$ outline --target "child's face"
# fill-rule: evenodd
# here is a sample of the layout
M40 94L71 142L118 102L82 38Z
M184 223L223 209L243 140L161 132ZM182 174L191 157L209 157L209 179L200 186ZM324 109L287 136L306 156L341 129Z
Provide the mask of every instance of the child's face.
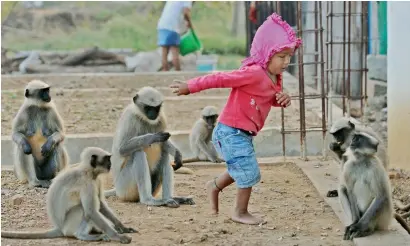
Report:
M288 66L290 62L290 59L294 51L295 50L291 48L287 48L278 53L275 54L271 59L271 60L268 65L268 72L273 75L277 75L283 73Z

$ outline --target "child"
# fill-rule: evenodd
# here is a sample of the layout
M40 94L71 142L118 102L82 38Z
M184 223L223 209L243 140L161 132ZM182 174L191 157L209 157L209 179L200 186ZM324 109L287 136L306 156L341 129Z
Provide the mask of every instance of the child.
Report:
M282 86L282 72L286 69L295 50L301 45L301 41L289 25L274 13L258 28L251 49L251 55L243 61L241 69L230 72L220 72L192 79L186 83L178 82L170 86L177 95L186 95L212 88L232 88L230 95L213 132L212 141L218 151L223 157L227 165L227 170L218 177L208 182L207 187L213 213L218 214L218 193L235 181L238 189L235 208L232 218L235 222L247 224L259 224L263 222L261 218L256 218L248 212L248 203L250 198L252 187L260 181L261 177L252 141L254 136L261 130L272 106L277 107L288 107L291 103L289 95L281 92Z
M192 1L167 1L165 5L160 18L157 25L158 33L158 46L162 46L162 71L169 71L168 64L168 59L167 61L169 50L172 54L172 62L174 67L176 71L180 70L179 54L180 36L180 29L181 17L183 16L187 23L189 29L191 26L190 10L192 6Z

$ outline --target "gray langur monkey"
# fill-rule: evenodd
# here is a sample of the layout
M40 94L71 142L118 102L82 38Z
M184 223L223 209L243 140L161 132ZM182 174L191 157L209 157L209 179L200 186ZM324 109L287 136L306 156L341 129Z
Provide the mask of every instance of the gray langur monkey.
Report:
M169 160L169 155L174 156L174 160L176 167L182 166L182 156L179 150L168 140L171 135L166 131L166 119L162 109L163 99L163 95L157 90L151 87L142 87L133 98L133 101L124 110L117 124L117 128L113 139L112 154L114 189L105 192L106 197L116 195L121 201L127 201L140 202L147 205L177 207L181 204L194 204L193 198L185 197L173 197L173 170ZM158 199L154 198L161 188L162 186L162 199Z
M401 225L410 233L409 227L400 216L394 213L392 199L390 183L387 173L382 163L379 158L375 156L379 142L376 138L367 133L361 132L354 133L350 144L343 156L345 161L342 165L342 170L340 178L339 194L339 198L343 211L350 221L349 225L345 229L344 240L351 240L354 238L367 236L371 234L376 230L387 230L394 215L399 223L405 223Z
M201 116L194 124L189 135L190 147L195 157L187 159L182 160L182 163L187 163L204 161L208 161L216 163L219 163L223 161L218 155L211 141L212 137L213 130L215 126L218 116L218 112L215 106L205 106L201 112Z
M1 237L7 238L38 239L64 237L74 237L80 240L89 241L118 241L122 243L131 243L131 238L125 235L120 235L123 233L132 233L137 231L132 228L127 228L119 221L109 207L104 198L101 174L108 173L111 167L111 154L97 147L89 147L84 149L81 155L81 162L72 166L59 173L53 181L48 191L46 198L48 216L55 228L41 232L17 232L1 231Z
M50 95L50 86L42 81L38 80L32 80L27 85L25 89L25 99L23 104L20 108L12 122L12 134L14 158L14 170L18 179L22 181L27 181L31 187L39 187L48 188L52 180L56 175L60 171L66 167L68 162L68 156L63 143L65 132L63 122Z
M362 132L367 133L376 138L379 142L378 148L377 155L382 158L384 166L387 171L387 163L386 150L379 135L369 127L364 126L361 122L351 117L343 116L345 117L340 118L333 123L329 132L333 137L334 141L330 142L329 149L333 151L337 156L341 163L343 162L342 158L351 141L355 132ZM338 190L331 190L327 192L327 197L338 197Z
M213 131L218 117L218 112L215 106L205 106L201 112L201 117L197 120L192 128L191 132L189 136L191 150L195 157L191 159L187 159L183 160L183 163L195 162L200 161L210 161L215 163L219 163L223 161L223 160L219 158L217 152L214 147L211 140Z

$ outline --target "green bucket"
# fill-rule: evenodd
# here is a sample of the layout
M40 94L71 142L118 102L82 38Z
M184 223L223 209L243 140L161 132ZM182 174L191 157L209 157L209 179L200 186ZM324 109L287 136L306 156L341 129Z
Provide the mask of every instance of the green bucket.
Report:
M193 29L189 29L181 38L180 45L180 53L183 57L184 56L187 54L200 50L202 47L202 45L200 41L195 33Z

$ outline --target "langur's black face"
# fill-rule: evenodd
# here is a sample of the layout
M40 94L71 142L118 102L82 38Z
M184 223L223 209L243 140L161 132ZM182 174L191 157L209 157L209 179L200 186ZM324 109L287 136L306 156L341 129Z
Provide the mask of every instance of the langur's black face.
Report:
M343 128L339 130L332 134L338 144L343 145L346 140L350 133L351 133L352 129L347 128Z
M218 115L212 115L208 116L203 116L204 121L207 123L208 129L210 129L214 128L216 122L218 117Z
M355 136L354 134L352 141L350 145L350 147L353 151L357 149L362 149L366 148L367 149L371 149L377 152L377 144L372 143L370 139L364 136L356 134Z
M91 163L90 163L92 167L98 169L96 168L101 169L107 172L109 172L111 168L111 159L110 161L111 155L107 155L103 156L101 160L98 160L98 156L96 155L92 155L91 158Z
M135 105L139 108L140 111L144 113L146 117L150 120L156 120L158 117L159 116L162 104L162 103L158 105L155 106L147 105L139 101L138 94L132 98Z
M50 91L50 87L45 88L32 91L34 92L29 92L29 90L26 90L25 93L25 97L27 98L31 98L38 99L44 102L50 102L51 100Z
M152 106L144 105L143 110L148 119L153 120L158 119L156 118L160 115L159 114L161 108L161 105L157 106Z

